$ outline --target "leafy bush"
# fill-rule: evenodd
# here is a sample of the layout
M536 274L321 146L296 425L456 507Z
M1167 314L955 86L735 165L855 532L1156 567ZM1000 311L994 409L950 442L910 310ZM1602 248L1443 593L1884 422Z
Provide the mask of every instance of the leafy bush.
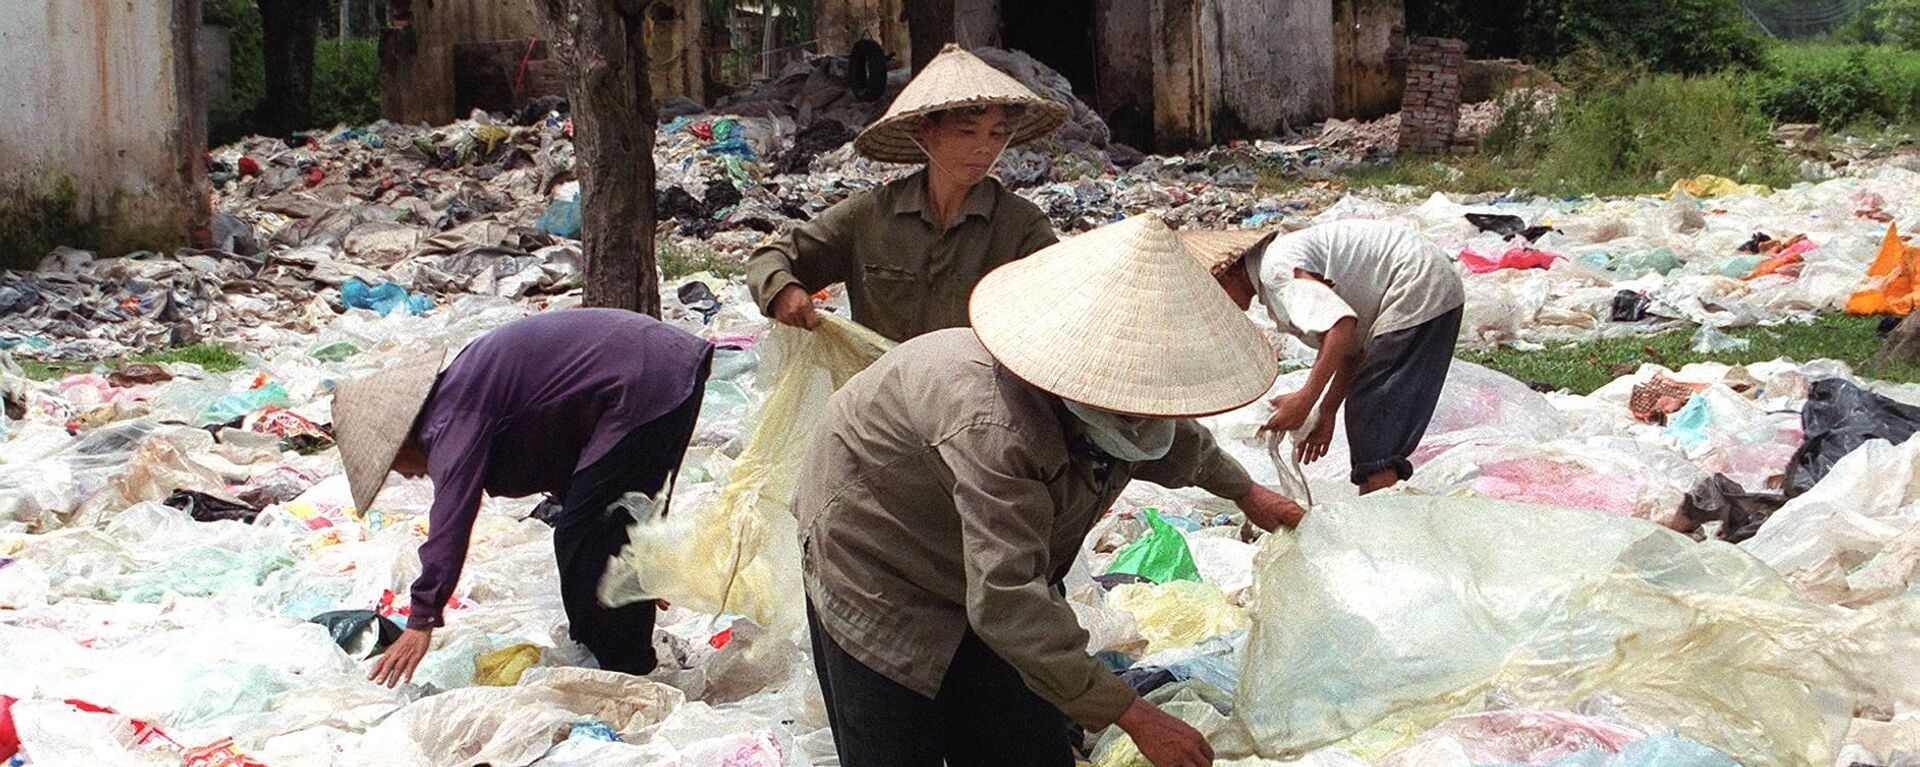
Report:
M1843 126L1869 115L1884 115L1887 108L1863 54L1856 53L1841 60L1824 62L1788 71L1773 70L1758 80L1757 86L1759 102L1766 113L1783 122L1818 123L1831 127Z
M342 124L359 125L378 119L380 101L378 39L371 37L350 37L343 40L334 37L316 40L311 112L316 129ZM229 99L209 105L209 143L214 146L229 143L257 130L253 117L266 89L262 30L256 0L207 0L202 16L230 28L232 76ZM323 30L333 29L323 23Z
M1878 0L1869 6L1870 10L1864 15L1871 16L1872 27L1882 41L1910 49L1920 49L1920 0Z
M1658 190L1680 177L1711 173L1759 183L1780 183L1791 179L1790 163L1769 137L1770 123L1739 76L1684 77L1676 75L1657 75L1643 78L1620 88L1572 93L1561 99L1553 128L1536 162L1541 192L1615 194Z
M1409 27L1414 33L1458 37L1468 42L1470 56L1513 56L1538 61L1556 61L1588 46L1597 46L1610 54L1640 62L1653 71L1700 74L1735 66L1760 66L1765 54L1765 37L1748 21L1737 0L1438 0L1408 4Z
M380 70L378 41L370 38L323 39L316 43L312 111L314 127L329 127L341 124L362 125L378 120L380 111Z
M1835 128L1866 122L1890 123L1920 119L1920 53L1884 46L1811 44L1777 46L1772 53L1767 70L1756 79L1755 88L1763 111L1781 122L1816 122Z

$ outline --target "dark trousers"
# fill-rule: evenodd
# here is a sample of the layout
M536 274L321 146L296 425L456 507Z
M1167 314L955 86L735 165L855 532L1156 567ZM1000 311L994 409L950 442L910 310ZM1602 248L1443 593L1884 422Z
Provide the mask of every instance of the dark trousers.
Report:
M589 648L603 669L638 675L652 671L657 662L652 640L657 608L652 600L616 607L602 606L596 594L610 558L629 542L627 528L634 520L624 507L616 505L625 494L636 491L656 498L672 473L677 471L692 434L702 399L705 370L701 370L692 394L676 409L635 429L600 459L574 475L553 521L555 549L563 602L572 638Z
M875 671L846 653L822 628L810 603L808 616L814 660L842 767L977 767L1070 767L1073 762L1067 717L1028 688L1015 669L984 644L971 630L965 633L936 697L929 699Z

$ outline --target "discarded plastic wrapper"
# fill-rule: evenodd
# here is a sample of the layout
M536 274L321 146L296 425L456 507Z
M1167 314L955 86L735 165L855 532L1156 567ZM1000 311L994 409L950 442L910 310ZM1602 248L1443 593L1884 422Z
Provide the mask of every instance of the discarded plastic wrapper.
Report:
M1144 577L1156 583L1165 583L1177 580L1202 581L1184 535L1164 521L1156 509L1148 508L1141 511L1150 531L1120 551L1107 570L1107 574L1132 574Z
M1522 706L1561 708L1604 697L1634 720L1674 730L1756 767L1830 765L1855 705L1886 705L1909 694L1920 652L1920 601L1898 600L1857 612L1803 603L1766 565L1718 542L1699 543L1648 522L1581 511L1471 499L1401 497L1368 498L1315 510L1294 535L1269 535L1261 553L1252 602L1255 619L1245 652L1233 726L1221 732L1215 748L1249 747L1267 758L1290 758L1333 743L1375 760L1449 717L1477 711L1494 691Z
M770 335L766 357L779 359L780 366L747 446L733 466L727 486L713 504L662 519L640 521L630 528L630 542L611 563L600 585L599 598L610 606L660 597L705 612L742 614L781 636L801 625L804 600L799 580L800 562L795 524L789 508L800 461L830 394L892 347L893 343L848 320L823 312L823 323L812 332L781 325Z

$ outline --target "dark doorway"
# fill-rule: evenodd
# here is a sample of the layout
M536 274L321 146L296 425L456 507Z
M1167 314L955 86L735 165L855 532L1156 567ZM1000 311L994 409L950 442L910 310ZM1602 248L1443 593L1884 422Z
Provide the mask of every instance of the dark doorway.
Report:
M1097 84L1096 24L1094 0L1016 0L1001 3L1001 37L1005 47L1023 51L1065 76L1071 84L1076 95L1083 101L1094 103Z

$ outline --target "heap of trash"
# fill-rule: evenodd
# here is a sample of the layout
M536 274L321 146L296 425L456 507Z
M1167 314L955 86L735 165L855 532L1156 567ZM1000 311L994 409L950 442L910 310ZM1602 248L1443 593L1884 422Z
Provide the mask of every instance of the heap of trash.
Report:
M604 599L662 598L658 670L643 678L601 671L567 633L539 499L487 499L446 622L413 682L388 690L365 675L403 621L433 489L427 480L394 480L368 509L354 507L330 432L330 387L427 348L455 349L508 320L579 304L579 220L566 116L552 103L505 121L482 115L437 129L388 125L246 141L213 152L220 215L213 249L110 257L62 248L36 270L0 276L0 763L12 765L652 765L762 767L838 764L798 618L798 551L783 496L821 398L873 351L769 323L737 279L709 271L668 279L665 318L719 346L670 520L635 509L634 544L601 588ZM1356 499L1341 434L1323 461L1299 467L1284 439L1259 433L1264 404L1203 420L1257 480L1312 506L1298 531L1255 536L1228 502L1136 483L1094 529L1064 587L1095 655L1148 699L1207 733L1226 765L1619 767L1920 765L1920 609L1910 595L1920 549L1920 387L1864 379L1836 361L1780 359L1748 365L1641 366L1588 395L1545 393L1491 369L1457 361L1407 484ZM1608 199L1300 197L1265 191L1252 166L1308 162L1340 145L1256 142L1180 156L1137 156L1076 118L1077 133L1005 158L1000 174L1069 234L1148 210L1184 226L1282 227L1361 216L1407 222L1457 256L1469 295L1461 345L1522 347L1678 329L1709 350L1738 344L1724 329L1913 304L1867 277L1918 262L1893 223L1920 219L1920 174L1893 164L1852 166L1846 176L1774 190L1711 177L1682 179L1668 195ZM796 110L814 70L797 69L729 114L675 113L658 131L661 248L738 262L760 241L906 169L857 159L845 144L871 107L837 95ZM239 369L120 361L129 351L212 342L240 354ZM1084 759L1100 767L1146 764L1120 731L1086 733ZM16 361L101 360L92 370L38 380ZM1291 343L1276 394L1299 386L1310 351Z

